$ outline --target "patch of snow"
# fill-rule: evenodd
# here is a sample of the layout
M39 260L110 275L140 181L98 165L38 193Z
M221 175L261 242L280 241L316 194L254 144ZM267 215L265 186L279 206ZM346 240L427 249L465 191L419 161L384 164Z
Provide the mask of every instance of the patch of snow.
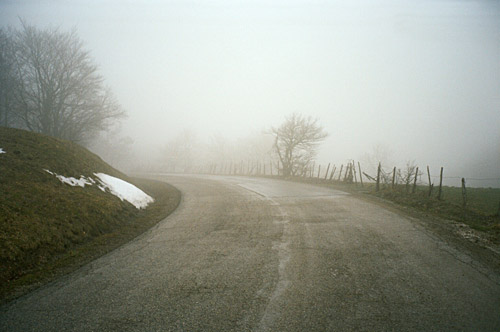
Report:
M0 154L3 154L7 152L2 149L4 148L0 148Z
M102 173L94 173L94 175L98 177L103 187L109 189L110 192L122 200L126 200L132 204L138 209L145 208L150 203L154 202L154 199L135 186L125 181L115 177ZM100 187L99 185L99 189L104 190Z
M107 188L110 193L116 196L122 200L126 200L132 204L138 209L141 209L147 207L149 203L154 202L154 199L135 186L123 180L103 173L93 173L98 179L98 183L90 177L86 177L82 175L79 179L72 177L66 177L53 172L47 169L43 169L48 173L55 176L63 183L73 186L85 187L87 185L91 186L95 183L99 189L105 193Z
M85 185L91 185L96 182L94 180L90 178L86 178L86 177L82 175L79 179L77 179L73 177L66 177L50 171L50 170L45 169L46 172L52 175L54 175L63 183L67 184L71 186L76 186L85 187Z
M79 180L73 177L65 177L61 175L56 175L57 178L62 182L72 186L76 186L85 187L85 185L92 185L92 182L87 178L82 175Z

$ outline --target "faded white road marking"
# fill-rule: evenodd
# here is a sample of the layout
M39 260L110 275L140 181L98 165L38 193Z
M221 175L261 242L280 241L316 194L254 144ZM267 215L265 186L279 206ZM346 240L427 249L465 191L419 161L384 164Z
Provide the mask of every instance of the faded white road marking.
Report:
M280 205L279 203L268 197L266 199L270 205L277 206L279 212L276 219L272 222L283 225L283 232L280 240L273 243L273 250L278 250L278 280L269 300L268 304L264 312L259 325L256 331L273 331L272 327L274 322L278 316L281 308L280 302L280 298L284 292L290 285L290 281L286 273L286 269L291 256L290 251L290 221L288 215Z

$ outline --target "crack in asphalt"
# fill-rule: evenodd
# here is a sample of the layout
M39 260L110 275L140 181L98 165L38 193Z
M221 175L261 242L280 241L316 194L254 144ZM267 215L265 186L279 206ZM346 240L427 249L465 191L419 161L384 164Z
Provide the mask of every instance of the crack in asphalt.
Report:
M290 220L287 213L279 203L264 194L242 184L237 185L259 196L264 201L268 203L269 205L277 207L278 213L272 223L278 224L282 226L282 234L280 240L273 243L272 249L278 251L278 279L270 296L269 301L263 313L258 326L254 331L273 331L273 324L280 313L280 298L291 283L286 272L286 268L291 257L290 250L291 239L290 238ZM263 288L256 293L263 293Z

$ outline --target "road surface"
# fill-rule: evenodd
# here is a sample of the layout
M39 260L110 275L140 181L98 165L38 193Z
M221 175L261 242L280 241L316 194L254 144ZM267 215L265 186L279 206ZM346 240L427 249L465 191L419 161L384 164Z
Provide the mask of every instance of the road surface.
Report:
M162 177L183 191L183 201L174 213L138 238L77 271L2 307L0 311L0 331L456 331L500 331L500 279L498 273L441 239L412 219L339 191L297 183L274 180L239 177L171 176Z

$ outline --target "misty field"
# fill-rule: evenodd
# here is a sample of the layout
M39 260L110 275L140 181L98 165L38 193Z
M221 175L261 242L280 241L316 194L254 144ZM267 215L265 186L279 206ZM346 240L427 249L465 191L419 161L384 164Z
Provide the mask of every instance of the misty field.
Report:
M467 188L467 204L469 209L491 216L497 214L500 208L500 188ZM462 193L461 188L453 187L443 187L443 199L459 206L462 206Z
M387 188L382 188L382 193L386 193L393 192L399 196L403 196L415 202L419 202L425 206L436 205L439 203L451 205L462 213L463 209L463 203L462 188L458 187L444 186L442 188L441 201L437 199L438 188L434 188L431 196L429 199L427 186L417 186L416 191L413 195L410 187L407 193L404 185L397 185L394 190ZM485 216L494 216L498 214L500 209L500 188L466 188L466 210L478 214ZM375 189L375 185L370 183L367 187Z

